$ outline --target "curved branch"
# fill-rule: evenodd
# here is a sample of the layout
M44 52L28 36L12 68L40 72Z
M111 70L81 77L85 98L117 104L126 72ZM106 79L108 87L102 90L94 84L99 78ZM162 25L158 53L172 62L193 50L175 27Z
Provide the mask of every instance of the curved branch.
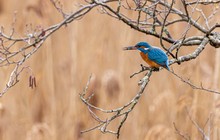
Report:
M41 31L36 31L27 35L27 37L21 38L13 38L13 34L9 35L8 37L5 33L4 35L4 30L2 26L0 33L1 40L0 45L3 48L0 48L0 53L5 57L0 57L0 62L1 66L11 65L15 65L14 69L11 73L11 75L4 89L0 92L0 96L3 96L10 88L18 83L20 74L20 70L19 69L23 70L22 64L28 59L36 52L39 50L47 38L62 27L70 23L75 20L76 20L80 17L82 17L86 14L92 9L98 5L94 3L83 6L79 9L65 18L64 20L57 24L51 26L46 29L42 29ZM17 51L10 51L11 47L18 43L19 42L23 42L25 44L22 48L21 46ZM14 61L13 58L17 56L21 55L23 56L20 60ZM7 48L4 44L6 42L12 42ZM112 2L110 1L105 1L108 2Z
M123 16L124 15L116 12L118 11L116 11L109 6L104 3L100 2L99 2L95 0L95 4L96 3L101 6L102 6L107 9L112 13L120 20L132 28L140 32L150 35L154 36L158 38L160 38L161 36L155 32L150 31L142 29L134 24L131 23L133 22L129 22L131 21L127 19ZM174 43L177 41L172 39L171 38L163 37L162 37L163 41L164 40L170 43Z
M146 87L152 74L152 70L149 70L145 76L139 82L140 87L139 90L133 99L131 100L125 105L116 109L112 110L105 110L95 106L89 103L90 97L86 98L86 93L90 83L91 75L83 91L80 95L80 98L83 102L88 108L91 113L89 114L94 114L91 116L97 116L95 117L96 118L92 117L98 124L86 130L80 132L83 133L84 133L92 131L96 129L98 129L103 133L108 133L115 134L119 139L121 129L126 120L128 116L134 108L138 102ZM92 108L103 113L111 113L113 114L104 121L101 121L100 117L91 110L89 109ZM118 126L115 131L110 130L107 128L108 126L113 120L118 119L122 116L124 118L119 122Z

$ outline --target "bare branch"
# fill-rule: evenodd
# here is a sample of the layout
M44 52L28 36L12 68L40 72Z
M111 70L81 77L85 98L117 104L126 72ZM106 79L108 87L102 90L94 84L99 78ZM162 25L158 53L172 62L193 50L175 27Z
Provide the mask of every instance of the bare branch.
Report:
M193 120L191 115L190 115L188 110L186 110L191 121L195 126L200 133L203 137L204 140L210 140L210 137L207 136L204 131L194 119Z
M50 3L52 3L59 13L61 13L64 19L68 16L63 10L63 6L60 2L60 1L49 0L52 2Z
M58 23L46 28L38 27L34 29L28 30L28 27L32 28L32 25L27 26L27 32L25 36L21 37L15 37L16 30L15 32L14 26L17 20L15 12L10 34L4 33L4 27L1 27L0 32L0 67L11 66L14 68L11 72L6 83L6 85L0 93L2 97L8 90L19 82L20 75L24 69L29 68L23 64L40 49L44 43L46 39L61 28L74 21L82 18L95 7L98 7L101 14L105 14L119 20L126 25L137 31L157 38L160 42L162 48L167 51L167 53L173 57L170 61L169 66L177 63L179 64L198 58L209 42L212 47L219 48L220 46L220 34L216 31L220 26L219 22L211 25L211 19L216 18L216 14L219 10L219 8L213 9L211 13L207 16L203 10L199 7L200 5L207 6L220 3L220 1L198 1L200 0L188 1L182 0L182 5L176 5L175 0L170 1L154 0L143 1L139 0L130 1L116 0L90 0L92 1L85 0L86 4L81 4L77 10L71 13L64 12L63 5L58 1L50 0L52 4L63 17L63 20ZM102 107L98 107L90 103L90 101L95 95L93 94L88 97L87 92L90 83L91 75L84 90L80 95L80 98L87 108L91 116L96 122L97 124L86 130L82 131L82 133L98 130L103 133L110 133L115 135L119 139L121 130L129 115L131 113L138 102L146 87L153 72L158 70L141 65L141 70L132 74L131 78L139 73L146 72L146 75L142 78L138 84L140 87L136 94L132 99L122 106L114 109L103 109ZM197 86L190 82L190 80L186 80L173 71L169 71L177 78L184 83L195 89L217 94L220 94L220 92L205 88L202 86ZM188 26L179 33L180 37L176 37L169 32L171 27L178 24L183 23ZM179 50L186 49L186 46L197 46L194 52L187 54L183 56L179 56ZM203 129L190 117L190 119L206 140L210 135L206 135ZM35 77L32 73L29 77L29 87L33 88L37 86ZM110 130L108 126L116 119L120 120L117 126L114 130ZM175 129L178 135L185 139L191 139L180 132L174 123ZM189 35L188 33L192 28L198 32L197 34ZM104 119L99 116L97 112L108 115L108 117ZM168 42L171 47L165 47L163 42ZM129 13L132 12L138 16L132 17ZM198 16L195 16L194 12L198 12ZM110 2L115 4L109 4Z
M195 59L198 55L199 57L199 55L204 49L207 44L208 44L209 40L207 37L204 37L203 41L201 43L193 53L183 56L177 58L177 60L171 60L170 63L171 64L179 62L183 62L188 61L192 59Z
M220 3L220 1L218 0L205 1L201 1L195 0L196 1L186 3L187 5L191 5L198 4L205 5L216 4Z
M127 118L129 114L134 108L138 102L146 87L149 81L149 79L152 73L152 70L149 70L146 75L139 83L140 87L139 90L136 95L133 99L123 106L115 109L109 110L105 110L98 107L94 106L90 104L88 98L85 98L87 90L88 89L91 77L89 79L83 91L80 95L80 98L88 108L90 113L91 114L93 119L98 122L98 125L94 126L96 127L91 127L91 128L81 132L84 133L92 131L98 129L103 133L108 133L115 134L117 138L119 138L121 129ZM115 131L113 131L108 129L108 125L114 120L119 118L122 117L123 117ZM109 116L105 121L100 119L100 117L93 111L89 108L92 108L96 110L106 114L110 114L110 118Z
M201 83L201 86L196 86L195 84L191 83L191 81L190 80L186 80L177 74L173 71L171 71L172 74L178 78L183 82L188 85L192 88L198 90L204 91L217 94L220 94L220 92L218 91L213 90L209 89L203 87Z
M0 33L1 42L0 47L0 66L12 65L13 64L15 65L14 69L11 73L10 77L7 83L5 88L0 92L0 96L1 96L7 92L10 88L14 86L19 82L19 78L21 71L19 71L19 68L23 70L24 67L22 65L25 61L31 57L34 53L38 51L38 50L49 36L67 24L72 22L80 17L82 17L87 13L93 8L97 6L97 4L93 3L94 4L89 4L82 7L73 13L69 15L61 22L55 25L50 26L46 29L39 30L35 30L34 32L28 34L27 37L19 38L14 38L13 36L14 30L10 35L6 35L4 32L4 28L2 26ZM25 46L21 46L17 51L10 51L11 47L12 47L18 43L19 42L23 42ZM24 56L19 60L15 61L11 61L16 57L20 55ZM36 80L37 79L33 78L33 82L34 82L32 86L36 86ZM10 46L5 46L6 42L11 42ZM15 19L14 22L16 21Z
M190 137L185 135L186 134L184 134L179 130L174 122L173 121L173 125L175 129L176 133L184 139L186 140L190 140Z
M169 53L174 59L175 57L163 44L163 38L162 38L165 26L167 19L171 12L174 2L174 0L172 0L171 5L169 7L168 12L167 12L162 25L160 36L160 43L163 49L167 51L168 55Z

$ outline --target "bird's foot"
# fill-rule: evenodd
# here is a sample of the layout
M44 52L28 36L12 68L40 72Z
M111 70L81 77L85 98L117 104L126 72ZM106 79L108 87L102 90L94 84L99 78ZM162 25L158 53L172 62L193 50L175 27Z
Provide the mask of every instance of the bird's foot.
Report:
M131 78L134 76L147 70L151 70L151 68L149 67L147 67L142 64L140 64L141 68L142 69L138 72L133 73L130 77Z
M159 68L153 67L149 67L145 66L142 64L140 64L140 65L142 69L142 71L149 70L155 71L157 72L161 69Z
M153 67L152 69L151 67L152 71L153 71L157 72L161 69Z
M142 71L149 70L151 70L151 68L143 65L144 64L140 64L140 65L142 69Z

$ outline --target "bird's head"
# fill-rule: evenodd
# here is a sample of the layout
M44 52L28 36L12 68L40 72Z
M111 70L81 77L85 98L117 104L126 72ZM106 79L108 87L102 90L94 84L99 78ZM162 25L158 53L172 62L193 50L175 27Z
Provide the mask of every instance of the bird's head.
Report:
M139 51L145 52L152 47L146 42L140 42L138 43L134 46L125 47L122 49L127 50L141 50Z

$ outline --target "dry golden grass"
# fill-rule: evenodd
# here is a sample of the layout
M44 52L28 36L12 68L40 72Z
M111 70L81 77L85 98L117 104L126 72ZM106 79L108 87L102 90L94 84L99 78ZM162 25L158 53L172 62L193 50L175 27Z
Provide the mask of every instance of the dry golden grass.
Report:
M154 45L159 45L159 40L133 30L119 21L98 13L97 10L94 10L82 19L75 22L60 30L50 37L43 46L26 64L32 68L37 80L37 88L31 89L28 86L28 71L22 74L21 82L19 83L0 99L0 139L5 140L62 140L81 140L116 139L115 136L102 134L96 131L82 135L80 135L79 131L91 126L95 123L91 118L86 108L79 98L79 94L82 90L86 83L91 72L93 77L89 92L96 92L93 102L98 106L109 109L123 105L127 102L135 95L138 88L137 83L144 74L140 74L132 79L128 78L132 73L138 71L140 67L140 63L144 63L137 52L124 52L121 48L125 46L132 45L140 41L147 41ZM182 139L176 133L173 124L174 121L179 130L193 139L202 139L201 135L192 123L187 115L186 108L188 109L193 119L203 128L207 120L211 116L211 139L215 140L220 139L220 134L219 130L220 104L219 95L194 90L176 78L168 72L164 70L153 74L142 98L134 110L129 116L122 130L120 139L135 140L171 140ZM19 2L10 1L0 1L0 23L9 30L13 17L13 11L18 11L18 19L16 25L16 34L22 36L25 32L25 25L30 23L34 26L39 25L46 27L61 21L62 17L58 13L55 8L50 5L49 1L38 0L32 1L19 0ZM219 50L213 48L208 46L204 52L195 60L178 65L176 64L171 67L183 77L192 79L194 83L200 84L201 81L205 87L212 88L219 90L219 74L220 70L217 66L219 62ZM1 68L0 73L0 80L1 86L4 85L9 74L9 69L5 68ZM68 10L75 8L74 1L64 2L64 7ZM182 32L183 28L173 27L172 30L177 37L179 32ZM181 51L182 55L194 49L191 48ZM207 125L205 129L207 132Z

